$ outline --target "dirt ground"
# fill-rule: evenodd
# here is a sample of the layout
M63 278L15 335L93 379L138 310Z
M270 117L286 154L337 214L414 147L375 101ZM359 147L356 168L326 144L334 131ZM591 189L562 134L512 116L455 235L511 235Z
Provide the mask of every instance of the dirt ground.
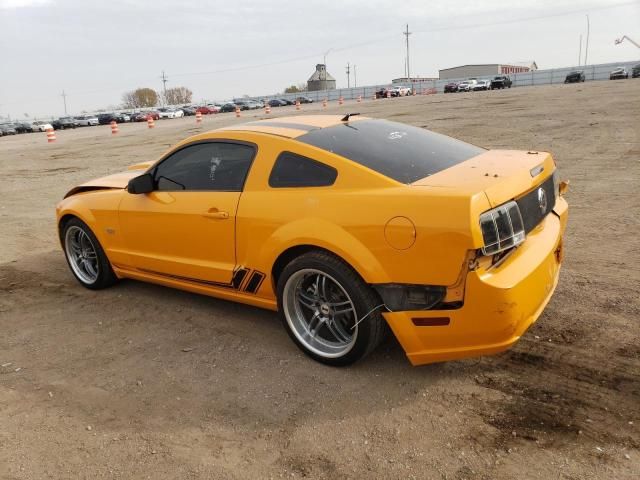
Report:
M161 121L150 131L145 124L121 125L117 138L104 126L58 132L58 142L48 146L44 133L0 139L0 479L84 478L161 479L327 478L438 479L634 479L640 476L640 107L640 79L381 100L330 106L326 112L355 112L410 123L491 148L551 150L564 178L570 179L570 223L566 241L566 258L557 292L540 319L511 351L497 356L412 368L393 337L365 361L346 369L327 368L308 359L291 343L274 313L130 280L98 293L81 288L69 272L56 238L54 204L75 184L157 156L175 142L195 132L265 115L245 112L239 121L231 113L207 117L199 128L193 118ZM296 113L293 107L273 109L271 117ZM304 113L323 110L320 105L304 106Z

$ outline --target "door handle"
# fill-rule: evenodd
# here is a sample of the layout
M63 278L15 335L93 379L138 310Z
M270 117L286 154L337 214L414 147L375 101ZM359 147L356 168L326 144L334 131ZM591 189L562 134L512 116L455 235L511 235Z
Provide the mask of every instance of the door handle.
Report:
M211 219L228 219L229 217L229 213L225 211L220 211L216 209L211 209L211 210L207 212L202 214L203 217Z

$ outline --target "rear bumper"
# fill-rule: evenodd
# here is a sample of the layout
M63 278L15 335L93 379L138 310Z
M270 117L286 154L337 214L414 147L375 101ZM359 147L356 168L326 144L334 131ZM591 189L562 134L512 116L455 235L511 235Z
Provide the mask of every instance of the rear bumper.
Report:
M467 276L463 307L453 310L437 310L385 313L385 318L404 349L411 363L415 365L497 353L507 349L514 344L540 315L550 299L557 285L562 257L562 237L566 226L568 211L566 202L560 197L553 213L548 215L543 222L528 235L527 240L500 265L492 269L470 271ZM433 324L433 326L416 326L416 319L419 324Z

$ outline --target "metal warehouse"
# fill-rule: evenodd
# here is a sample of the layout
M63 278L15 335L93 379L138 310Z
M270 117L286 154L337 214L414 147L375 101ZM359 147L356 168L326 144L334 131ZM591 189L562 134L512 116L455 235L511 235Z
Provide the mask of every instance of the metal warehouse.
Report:
M489 76L501 74L511 74L528 72L533 71L538 69L536 61L520 63L520 62L505 64L485 64L465 65L439 70L439 80Z

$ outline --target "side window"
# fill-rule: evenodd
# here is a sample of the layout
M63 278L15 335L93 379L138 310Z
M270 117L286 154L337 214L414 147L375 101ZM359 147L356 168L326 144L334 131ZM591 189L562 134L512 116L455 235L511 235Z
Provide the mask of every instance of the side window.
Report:
M214 191L242 191L246 177L256 152L255 148L248 145L219 142L211 142L192 145L181 149L165 159L155 170L154 177L158 190L163 191L195 190Z
M333 185L337 177L337 170L332 167L306 157L289 152L282 152L277 158L269 178L269 185L274 188L297 187L317 187Z

